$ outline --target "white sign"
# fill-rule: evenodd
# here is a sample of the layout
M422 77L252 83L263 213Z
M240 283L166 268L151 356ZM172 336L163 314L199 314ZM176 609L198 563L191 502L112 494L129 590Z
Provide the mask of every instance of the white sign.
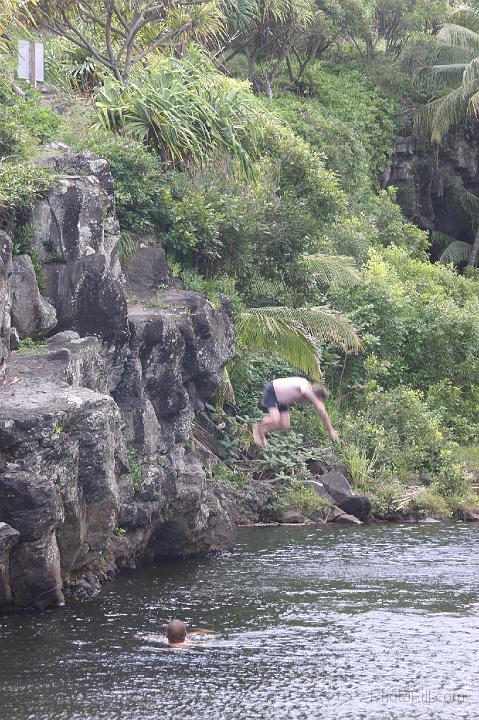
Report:
M38 82L44 82L44 51L43 44L22 40L19 41L18 62L18 78L28 80L35 88Z

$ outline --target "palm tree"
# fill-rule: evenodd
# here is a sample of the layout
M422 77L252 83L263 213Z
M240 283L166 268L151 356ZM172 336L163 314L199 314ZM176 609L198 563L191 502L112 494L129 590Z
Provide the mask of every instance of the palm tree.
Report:
M461 6L450 14L448 21L437 34L437 43L434 53L434 63L420 69L415 75L416 81L423 86L431 97L430 101L415 113L415 127L420 135L439 145L453 126L465 120L478 117L479 111L479 11L469 6ZM476 228L474 243L469 247L467 262L468 266L476 266L479 255L479 214L475 203L471 201L471 218ZM464 256L464 247L455 245L451 250L453 257L458 258L458 253Z
M415 75L416 81L423 85L432 99L417 111L415 118L416 127L421 134L426 135L435 143L441 143L450 128L465 119L476 117L479 110L479 10L467 7L461 7L451 13L446 24L442 26L437 35L437 43L434 49L434 63L420 69Z

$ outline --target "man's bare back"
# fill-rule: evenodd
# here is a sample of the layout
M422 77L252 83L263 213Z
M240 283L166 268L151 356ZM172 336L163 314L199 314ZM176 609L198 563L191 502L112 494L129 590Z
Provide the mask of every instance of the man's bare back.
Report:
M310 383L305 378L297 377L291 377L289 378L279 378L272 381L272 384L276 394L279 403L285 405L289 406L296 403L305 401L308 391L311 387Z
M267 385L263 395L262 406L268 413L261 422L253 425L253 438L256 443L264 448L267 444L266 435L275 430L289 430L290 424L289 407L296 403L311 402L320 416L333 441L338 441L338 434L331 423L323 401L330 395L324 386L318 385L312 386L306 378L299 377L277 378Z

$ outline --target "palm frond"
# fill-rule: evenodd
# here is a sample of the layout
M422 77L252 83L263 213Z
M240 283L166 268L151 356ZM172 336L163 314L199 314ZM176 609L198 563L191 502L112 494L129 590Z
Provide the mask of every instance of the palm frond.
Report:
M451 243L456 242L457 238L445 233L435 230L431 231L431 241L436 245L443 248L447 247Z
M469 95L478 91L479 89L479 58L476 58L467 65L464 71L462 83L465 90Z
M316 275L319 282L324 285L333 284L341 284L351 286L358 284L359 280L359 275L354 258L348 256L344 256L323 254L315 254L313 255L303 255L302 259L308 272Z
M469 104L471 115L474 115L476 118L479 114L479 91L477 91L471 96L469 100Z
M454 24L445 24L438 33L438 39L447 44L469 50L473 51L477 55L479 55L479 34L476 32L465 27Z
M296 315L304 328L313 336L319 340L323 340L337 345L342 348L345 352L357 352L363 349L362 343L351 321L344 315L326 306L317 306L292 309L293 316Z
M466 90L461 86L442 98L437 107L434 116L432 127L431 138L433 142L440 143L450 129L452 127L462 121L468 114L470 97Z
M238 343L265 352L271 352L283 358L291 365L305 374L317 379L321 376L320 366L321 346L325 341L339 346L346 352L356 352L362 348L362 344L350 320L343 315L326 306L294 308L282 307L251 308L242 313L236 328Z
M467 262L471 249L471 245L463 241L455 240L448 245L441 255L439 259L443 264L453 263L456 265Z
M451 176L443 176L443 180L452 191L465 212L470 217L472 222L476 228L479 224L479 198L475 195L467 190L466 189L459 180Z
M243 313L236 327L236 332L238 344L263 352L271 353L281 357L292 366L304 374L319 380L321 376L320 366L321 352L319 342L308 333L301 323L278 317L273 317L269 314L270 308L253 308ZM274 308L274 310L288 311L290 308Z
M474 59L477 55L475 51L469 48L460 47L448 44L443 42L438 39L437 44L430 52L429 59L431 65L438 64L448 64L467 63Z
M414 126L419 135L424 136L429 136L433 142L440 143L451 127L461 121L468 113L470 105L470 98L462 86L439 98L428 103L417 110L414 115Z
M472 8L461 7L451 13L448 18L448 24L461 26L479 34L479 12Z
M428 93L433 94L439 91L447 89L452 86L456 86L462 82L465 71L469 63L455 63L453 64L446 64L434 65L421 68L414 73L414 80L416 84L421 84Z

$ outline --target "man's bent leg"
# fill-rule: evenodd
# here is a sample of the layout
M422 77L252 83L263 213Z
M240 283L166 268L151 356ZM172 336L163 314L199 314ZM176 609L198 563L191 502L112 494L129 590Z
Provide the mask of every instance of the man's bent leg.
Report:
M290 428L290 418L289 411L285 410L281 411L280 412L280 416L279 421L280 425L280 429L284 431L288 431Z
M253 426L253 439L259 446L265 447L267 443L266 438L266 434L275 430L280 429L280 413L277 407L271 407L268 414L261 422Z

